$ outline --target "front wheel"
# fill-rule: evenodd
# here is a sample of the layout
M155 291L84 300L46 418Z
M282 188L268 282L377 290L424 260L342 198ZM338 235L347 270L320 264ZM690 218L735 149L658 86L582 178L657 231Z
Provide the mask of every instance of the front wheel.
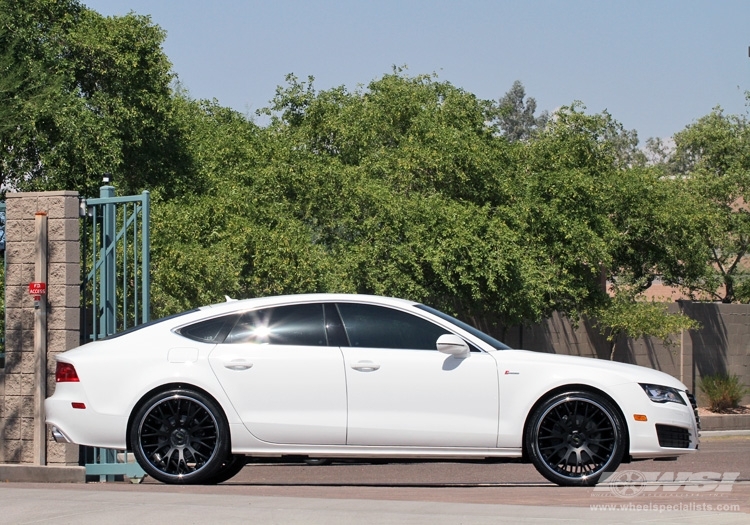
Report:
M143 469L156 480L172 484L193 484L206 482L218 473L229 456L229 430L222 411L211 399L196 391L180 389L157 393L146 401L135 414L130 432L131 441L135 458Z
M601 395L590 392L574 391L556 395L544 401L533 413L526 428L525 443L527 454L538 471L547 479L561 486L594 486L604 472L613 472L619 466L625 451L624 439L625 425L615 407Z

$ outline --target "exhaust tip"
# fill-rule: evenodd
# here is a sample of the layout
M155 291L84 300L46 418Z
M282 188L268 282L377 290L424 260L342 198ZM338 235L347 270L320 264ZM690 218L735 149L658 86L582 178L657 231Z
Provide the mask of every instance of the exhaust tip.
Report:
M59 428L53 426L51 429L51 433L54 440L58 443L73 443Z

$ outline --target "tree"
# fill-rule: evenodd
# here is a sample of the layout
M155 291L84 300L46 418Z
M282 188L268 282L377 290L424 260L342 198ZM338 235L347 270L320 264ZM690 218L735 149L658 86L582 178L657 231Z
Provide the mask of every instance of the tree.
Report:
M55 104L60 85L60 79L52 73L45 71L37 63L18 63L16 59L17 53L17 43L8 35L8 31L0 26L0 137L12 137L17 133L22 131L29 123L38 119L48 117Z
M299 199L325 192L326 183L300 166L323 163L317 171L334 178L343 191L333 192L333 199L305 204L306 219L315 230L314 238L345 256L358 291L403 295L451 309L460 304L462 310L497 312L506 323L535 320L557 306L574 304L580 309L598 280L598 269L584 283L554 280L565 273L559 261L580 259L561 243L558 253L566 257L550 258L545 239L525 231L534 220L527 194L543 203L547 198L537 194L539 176L554 180L556 155L548 155L539 166L533 166L532 142L511 144L488 124L493 111L492 104L429 76L410 77L398 70L368 84L367 90L351 93L342 88L316 93L312 87L290 76L290 87L279 90L271 111L276 135L287 137L293 162L280 154L273 157L295 175L294 187L299 188L307 177L313 177L315 190L295 194ZM351 190L347 184L350 177L355 183ZM586 176L583 167L577 175Z
M0 109L2 120L0 127L0 183L4 190L39 174L39 151L47 146L43 138L36 135L35 130L47 124L60 106L59 88L62 84L62 78L53 62L54 52L41 43L45 38L50 42L56 42L63 29L50 20L76 19L79 6L71 3L43 3L26 1L12 2L4 0L0 3L0 69ZM29 35L36 30L36 38Z
M95 194L104 172L113 173L121 192L132 193L148 188L168 196L190 188L192 171L189 161L182 153L183 141L171 121L173 72L161 48L165 34L146 17L133 15L106 18L86 8L76 0L0 0L0 55L9 79L31 79L30 89L12 91L11 124L0 130L0 167L3 187L28 190L75 189L86 195Z
M669 345L673 344L671 337L683 330L695 329L700 327L700 323L681 313L668 313L667 304L663 303L640 301L626 294L620 294L603 306L594 311L594 322L610 345L610 360L614 360L617 342L622 336L634 339L647 336L657 337Z
M549 119L548 112L543 112L538 116L534 116L536 109L536 99L527 96L523 84L518 80L513 83L511 88L499 101L494 111L495 117L495 124L503 136L511 142L527 140L533 136L537 131L543 128Z
M524 285L535 277L534 260L507 225L515 211L507 205L513 196L512 177L506 168L508 143L486 126L486 105L468 93L426 76L412 78L397 72L372 82L366 90L351 93L341 88L316 93L311 84L290 77L287 88L280 88L273 104L271 125L261 130L241 115L209 103L197 103L184 97L176 102L176 117L188 143L189 157L201 160L197 167L205 192L162 202L154 213L154 285L155 311L165 313L220 299L226 294L237 297L315 291L359 292L401 296L426 301L450 310L475 311L497 310L510 320L537 315Z
M577 315L598 304L606 297L602 284L602 270L612 266L611 241L616 235L607 206L607 197L617 170L616 156L604 130L612 123L609 115L586 115L579 106L562 107L547 126L535 139L524 144L519 153L517 178L519 199L518 206L522 214L514 228L523 232L521 241L525 249L536 251L535 258L540 276L544 298L537 316L547 315L555 310Z
M675 135L676 149L667 166L673 178L682 178L690 193L697 197L703 218L698 231L703 241L699 253L703 255L707 271L704 275L688 277L677 281L694 295L702 295L727 303L750 300L750 274L745 260L750 244L750 211L747 204L750 200L750 127L745 115L726 115L719 107L709 114Z
M691 190L687 180L681 177L668 176L660 166L637 166L618 172L607 197L609 213L617 233L611 240L612 264L607 270L608 280L617 293L627 293L634 297L650 288L657 279L668 285L679 285L683 283L701 281L711 268L706 264L708 254L703 233L710 225L710 217L700 196Z
M525 156L520 163L525 173L524 208L527 212L525 246L539 246L538 268L545 270L550 285L543 315L556 310L574 317L585 315L591 318L610 342L613 358L617 339L622 335L636 338L647 335L666 339L675 331L696 326L690 318L666 313L666 305L642 302L637 296L650 286L657 275L678 276L699 275L706 269L702 259L692 253L700 237L685 227L693 211L683 212L679 182L664 177L660 170L646 167L644 160L636 151L637 137L634 132L628 132L606 112L587 116L578 105L561 108L543 131L524 147Z

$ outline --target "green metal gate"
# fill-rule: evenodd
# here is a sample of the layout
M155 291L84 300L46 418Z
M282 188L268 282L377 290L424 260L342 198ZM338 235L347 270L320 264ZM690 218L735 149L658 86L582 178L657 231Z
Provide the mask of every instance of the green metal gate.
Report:
M115 188L111 186L109 177L105 177L99 198L81 200L82 234L82 294L81 343L97 340L150 320L150 244L149 223L150 203L148 191L136 196L115 197ZM128 452L82 446L81 455L88 476L99 476L100 481L112 481L117 476L125 475L133 479L141 479L145 474Z

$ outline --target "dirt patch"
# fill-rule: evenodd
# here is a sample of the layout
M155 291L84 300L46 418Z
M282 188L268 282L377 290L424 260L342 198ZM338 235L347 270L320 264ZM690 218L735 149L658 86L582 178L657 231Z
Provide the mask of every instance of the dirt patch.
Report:
M750 414L750 406L739 406L736 408L729 408L723 411L719 412L715 412L711 411L706 407L698 407L699 416L733 415L744 414Z

